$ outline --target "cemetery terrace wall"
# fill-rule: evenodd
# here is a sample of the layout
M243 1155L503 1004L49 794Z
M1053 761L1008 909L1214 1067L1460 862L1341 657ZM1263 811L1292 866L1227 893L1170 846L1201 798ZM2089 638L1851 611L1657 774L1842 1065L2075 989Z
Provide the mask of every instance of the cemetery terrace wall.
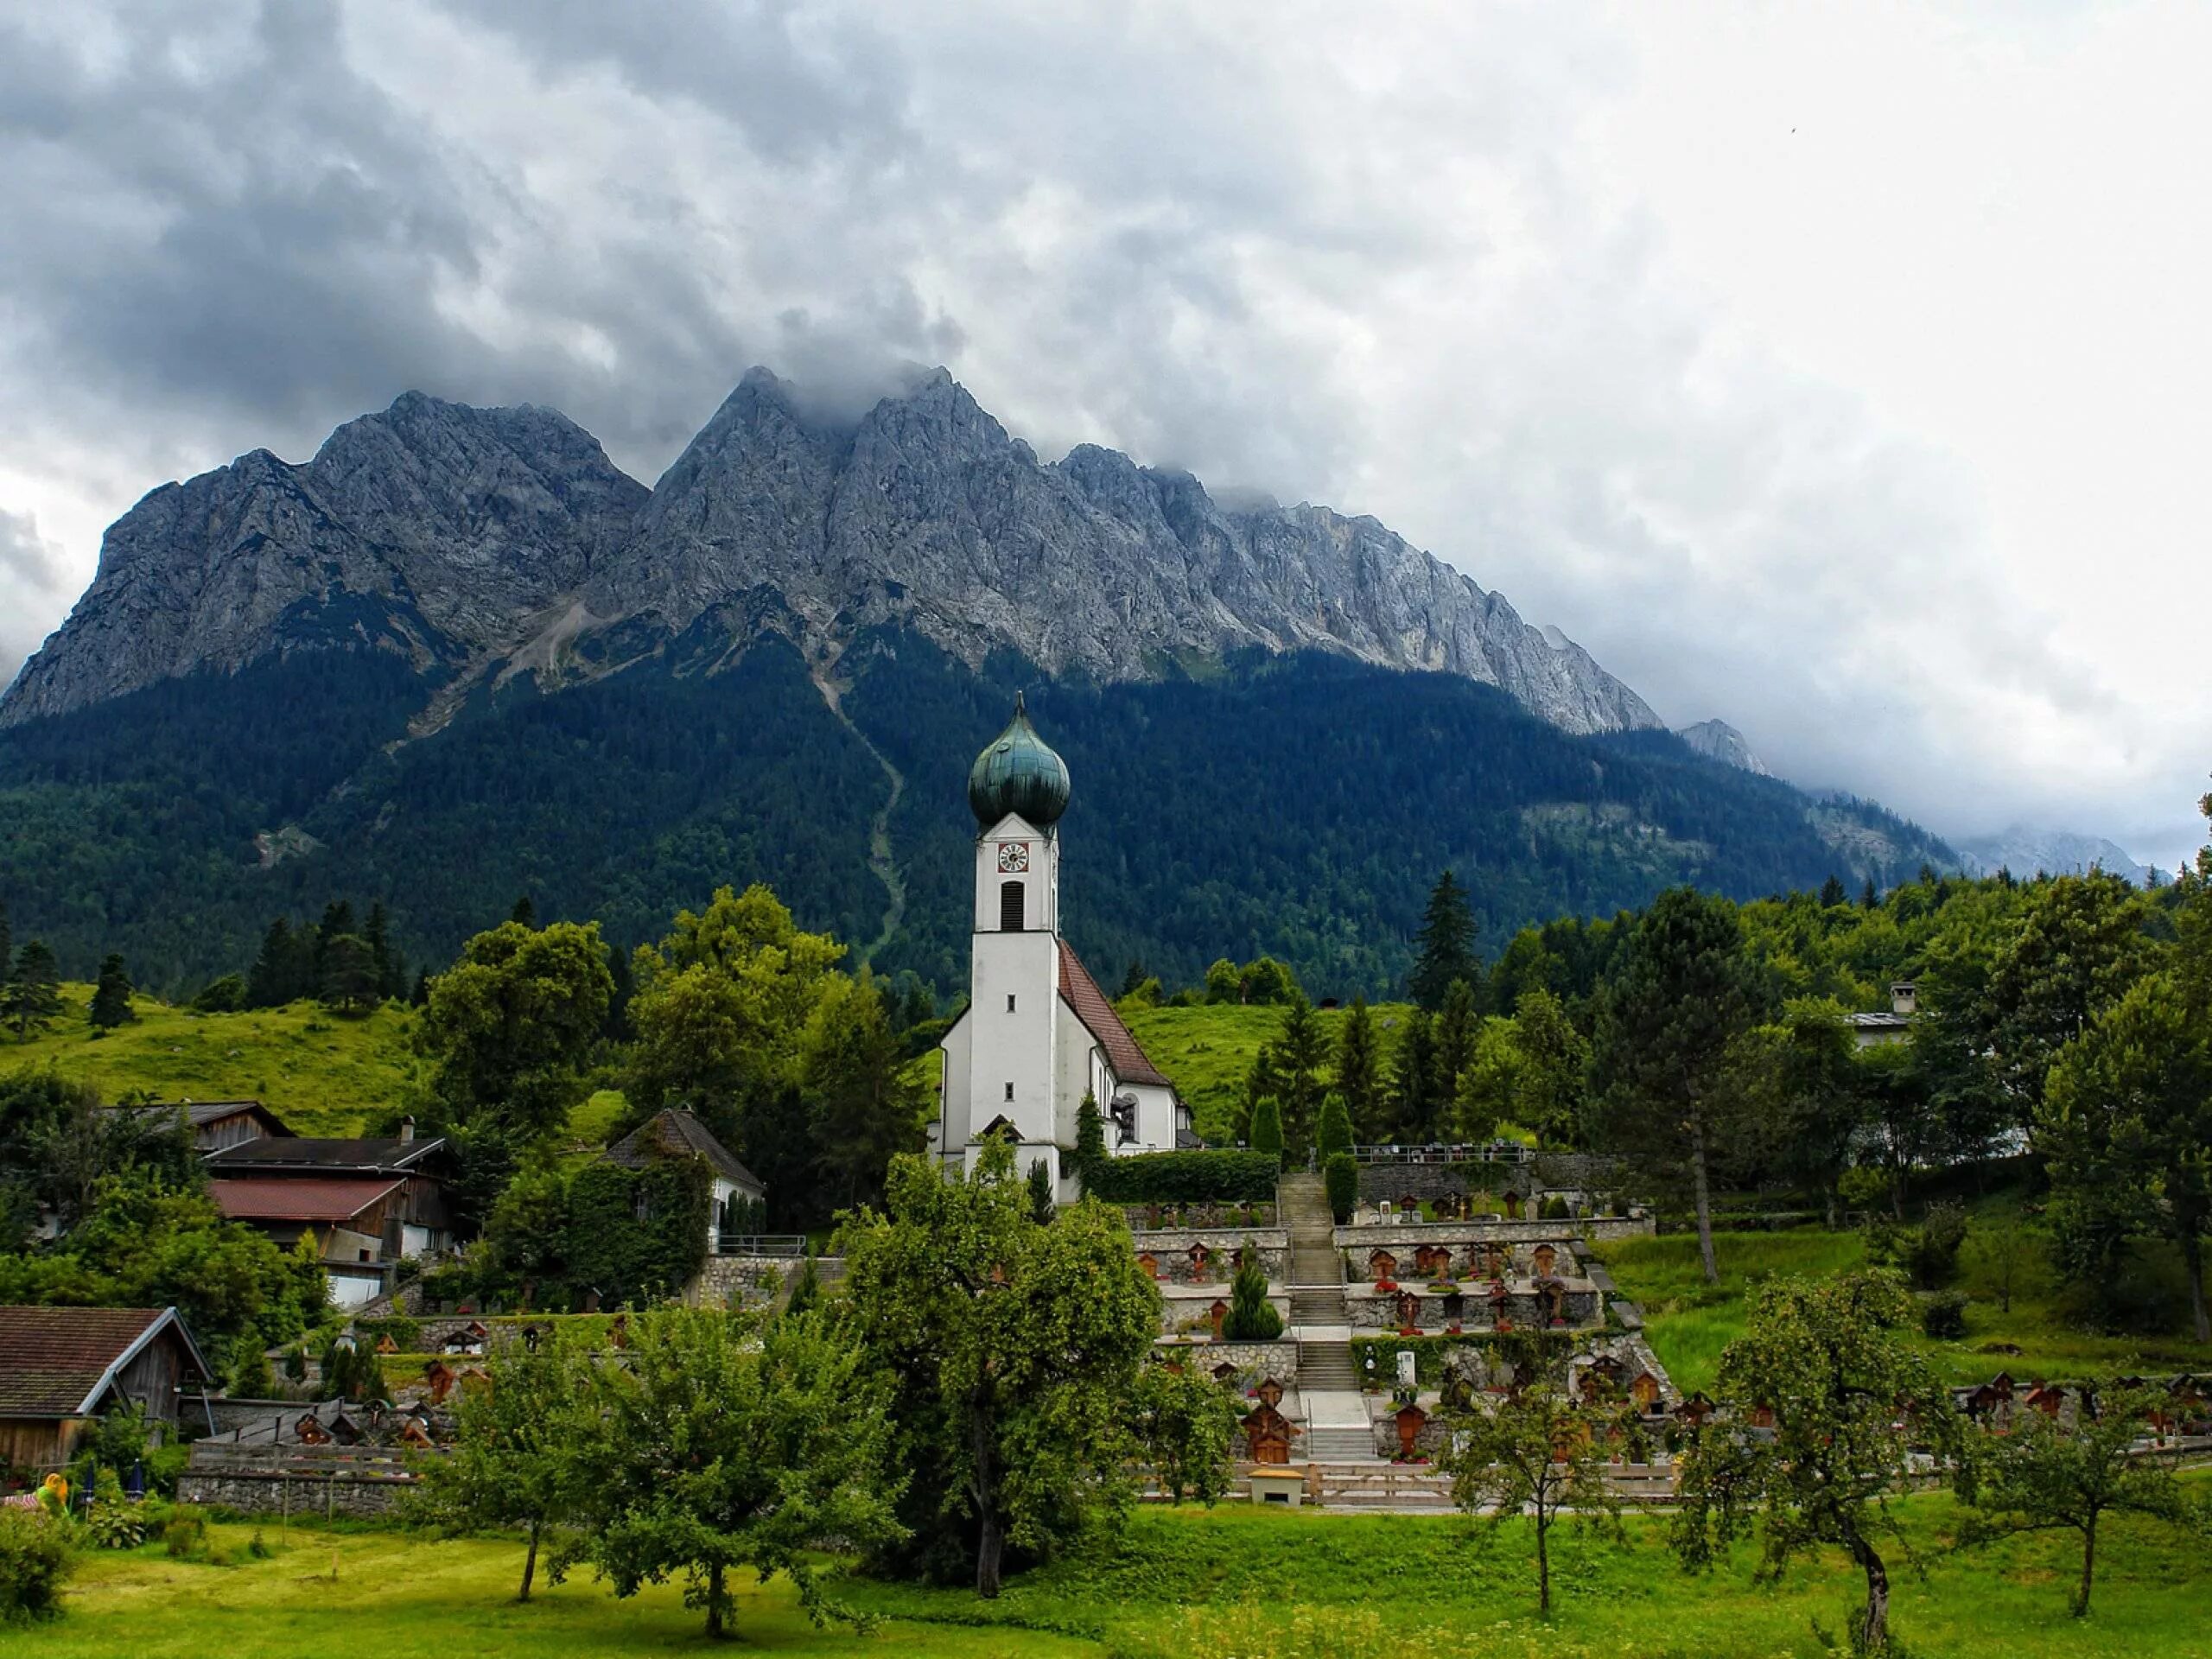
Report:
M1652 1218L1586 1217L1567 1221L1482 1219L1427 1223L1393 1218L1389 1220L1356 1220L1353 1225L1336 1227L1333 1238L1340 1249L1370 1249L1379 1246L1408 1252L1421 1244L1481 1243L1530 1243L1550 1242L1563 1245L1578 1238L1598 1243L1618 1238L1653 1236L1656 1230Z
M1235 1256L1240 1249L1255 1249L1270 1284L1284 1283L1287 1275L1290 1239L1287 1230L1235 1227L1151 1229L1133 1232L1134 1247L1139 1256L1150 1255L1156 1262L1160 1283L1219 1286L1224 1296L1235 1272ZM1203 1274L1194 1276L1190 1252L1193 1244L1204 1245L1208 1258Z
M709 1255L697 1276L686 1287L683 1300L690 1306L729 1306L754 1310L772 1306L788 1274L799 1268L801 1261L794 1256Z
M247 1447L195 1443L177 1487L179 1501L255 1514L373 1517L389 1514L419 1479L391 1447L356 1452L329 1448Z

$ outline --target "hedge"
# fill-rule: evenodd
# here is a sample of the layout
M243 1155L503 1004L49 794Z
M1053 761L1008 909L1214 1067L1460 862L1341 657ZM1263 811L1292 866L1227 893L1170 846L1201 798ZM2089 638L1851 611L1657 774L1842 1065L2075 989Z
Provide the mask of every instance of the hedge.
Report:
M1192 1150L1109 1158L1086 1179L1086 1196L1119 1204L1274 1201L1280 1161L1269 1154L1234 1150Z

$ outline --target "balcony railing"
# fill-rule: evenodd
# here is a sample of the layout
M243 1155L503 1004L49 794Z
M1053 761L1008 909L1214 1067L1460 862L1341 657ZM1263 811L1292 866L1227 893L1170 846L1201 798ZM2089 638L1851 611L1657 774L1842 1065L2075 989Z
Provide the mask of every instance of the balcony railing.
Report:
M1530 1161L1536 1154L1524 1145L1513 1141L1498 1141L1477 1145L1355 1145L1351 1150L1356 1160L1362 1163L1446 1165L1479 1163L1517 1165Z
M741 1234L722 1231L717 1234L716 1251L720 1255L799 1257L805 1254L806 1238L804 1235L780 1234Z

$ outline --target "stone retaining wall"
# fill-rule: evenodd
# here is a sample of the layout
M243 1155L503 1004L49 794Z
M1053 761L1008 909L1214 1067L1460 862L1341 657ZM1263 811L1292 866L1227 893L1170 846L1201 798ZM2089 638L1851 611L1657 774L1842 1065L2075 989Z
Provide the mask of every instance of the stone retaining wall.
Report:
M791 1256L719 1255L709 1255L698 1275L685 1287L683 1300L693 1306L736 1306L751 1311L772 1306L787 1276L800 1269L804 1259Z
M1156 1354L1181 1362L1186 1368L1209 1374L1224 1362L1237 1367L1236 1387L1247 1390L1269 1376L1288 1386L1294 1386L1297 1377L1299 1345L1295 1341L1281 1340L1264 1343L1213 1342L1189 1343L1163 1342L1155 1346Z
M411 1476L332 1476L321 1473L232 1471L187 1471L179 1478L177 1497L182 1503L227 1509L245 1514L373 1517L389 1515L419 1483Z
M1229 1285L1190 1286L1160 1285L1161 1297L1160 1331L1163 1335L1197 1334L1211 1338L1211 1306L1216 1300L1228 1304L1231 1300ZM1268 1300L1288 1326L1290 1308L1288 1294L1279 1289L1272 1291Z
M1234 1274L1234 1255L1241 1247L1255 1249L1271 1284L1285 1281L1288 1270L1289 1235L1282 1229L1225 1227L1218 1229L1161 1229L1136 1231L1131 1236L1137 1255L1151 1254L1159 1264L1162 1282L1219 1284L1225 1287ZM1204 1279L1192 1280L1188 1254L1192 1243L1203 1243L1211 1255Z
M1486 1284L1469 1284L1454 1298L1402 1286L1421 1297L1417 1329L1431 1334L1445 1332L1455 1322L1468 1332L1489 1332L1494 1329L1494 1312ZM1376 1293L1371 1286L1353 1285L1346 1287L1345 1298L1350 1324L1355 1331L1397 1331L1397 1293ZM1594 1328L1604 1322L1603 1296L1586 1281L1569 1280L1563 1301L1564 1316L1570 1329ZM1523 1331L1540 1328L1542 1305L1529 1286L1510 1286L1504 1310L1514 1328Z

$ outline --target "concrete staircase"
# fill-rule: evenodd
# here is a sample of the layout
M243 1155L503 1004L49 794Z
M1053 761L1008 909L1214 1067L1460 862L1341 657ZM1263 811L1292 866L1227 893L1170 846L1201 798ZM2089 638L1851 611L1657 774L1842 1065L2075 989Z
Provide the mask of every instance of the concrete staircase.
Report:
M1291 1322L1295 1325L1344 1326L1348 1321L1343 1288L1343 1262L1333 1242L1333 1221L1321 1177L1311 1174L1293 1174L1283 1177L1278 1186L1278 1208L1290 1238ZM1307 1357L1301 1351L1301 1366Z
M1290 1294L1292 1322L1299 1335L1299 1389L1307 1422L1297 1454L1310 1463L1371 1464L1376 1457L1357 1374L1351 1356L1342 1258L1333 1242L1334 1224L1321 1178L1310 1173L1284 1176L1278 1187L1278 1208L1290 1238Z

